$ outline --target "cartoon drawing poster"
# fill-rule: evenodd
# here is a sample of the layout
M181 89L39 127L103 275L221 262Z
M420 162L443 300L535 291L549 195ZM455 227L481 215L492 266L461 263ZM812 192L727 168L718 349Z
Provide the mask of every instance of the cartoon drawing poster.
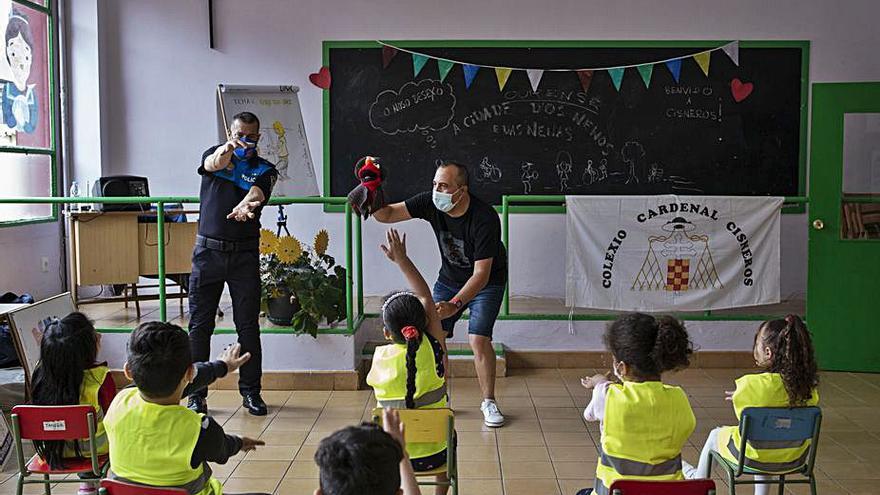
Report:
M273 192L273 196L320 196L313 164L310 153L298 96L298 88L294 86L241 86L221 85L219 93L221 116L221 127L224 131L230 127L233 116L240 112L247 111L254 113L260 120L260 139L258 145L258 154L276 165L279 175L278 181ZM226 135L220 135L221 140L226 140Z
M0 58L0 145L45 148L50 148L50 110L52 102L49 96L48 19L46 14L8 0L0 0L0 31L4 36L3 54Z

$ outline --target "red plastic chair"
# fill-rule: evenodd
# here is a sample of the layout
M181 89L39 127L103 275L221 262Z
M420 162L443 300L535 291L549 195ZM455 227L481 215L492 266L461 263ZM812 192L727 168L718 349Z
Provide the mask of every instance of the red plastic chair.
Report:
M708 479L693 479L695 480L673 481L654 481L620 480L614 482L610 488L611 495L715 495L716 491L714 480Z
M64 406L42 406L20 405L13 408L11 417L13 433L17 451L19 470L17 486L17 493L21 495L24 484L44 484L46 494L51 494L51 483L76 483L101 480L103 474L102 466L107 466L108 455L98 456L95 437L96 423L94 407L86 405ZM25 464L22 447L22 440L51 440L68 441L79 440L89 438L88 457L83 459L65 459L65 469L52 469L37 453ZM63 479L50 479L50 475L75 474L83 474L83 477L70 477ZM43 474L43 480L27 480L31 474Z
M101 495L187 495L188 492L184 489L176 488L151 487L122 482L115 480L106 479L101 482L99 493Z

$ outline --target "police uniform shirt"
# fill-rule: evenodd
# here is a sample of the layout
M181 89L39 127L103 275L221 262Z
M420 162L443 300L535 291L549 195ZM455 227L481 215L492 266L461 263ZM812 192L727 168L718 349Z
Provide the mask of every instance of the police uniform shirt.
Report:
M209 172L204 169L204 160L222 145L216 145L203 152L202 160L197 171L201 175L200 198L201 205L198 232L203 236L226 241L241 241L259 238L261 206L254 211L254 218L244 222L226 218L247 194L251 186L259 187L268 201L278 176L274 164L258 156L243 161L234 156L230 163L234 166L232 170L225 169L215 172Z

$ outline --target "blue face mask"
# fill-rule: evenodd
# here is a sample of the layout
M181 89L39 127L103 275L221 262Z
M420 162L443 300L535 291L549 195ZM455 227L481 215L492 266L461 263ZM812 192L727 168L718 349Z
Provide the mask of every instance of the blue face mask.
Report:
M244 148L237 148L234 150L234 154L237 158L242 159L246 159L251 157L256 154L256 149L257 141L250 140L246 137L242 137L238 139L247 146Z

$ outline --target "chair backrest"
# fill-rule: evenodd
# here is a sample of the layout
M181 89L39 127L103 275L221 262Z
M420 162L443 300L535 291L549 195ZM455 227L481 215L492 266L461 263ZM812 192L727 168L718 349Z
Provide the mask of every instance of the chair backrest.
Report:
M13 408L12 412L13 424L17 423L21 439L38 440L76 440L90 437L90 421L93 429L95 425L95 411L93 407L88 405L55 406L18 405Z
M100 484L101 489L100 492L105 495L187 495L188 493L185 489L177 488L150 487L139 485L108 479L103 479Z
M452 410L447 408L437 409L398 409L400 420L405 426L406 441L414 443L437 443L447 441L448 426L454 417ZM373 408L373 417L381 425L382 407Z
M740 432L746 440L762 442L802 442L811 438L818 433L818 425L821 419L821 408L813 407L781 408L752 407L742 410L741 425L745 425L745 431Z
M650 481L628 480L618 480L613 483L610 488L611 495L714 495L716 490L714 481L710 479L693 479L695 480L673 481Z

